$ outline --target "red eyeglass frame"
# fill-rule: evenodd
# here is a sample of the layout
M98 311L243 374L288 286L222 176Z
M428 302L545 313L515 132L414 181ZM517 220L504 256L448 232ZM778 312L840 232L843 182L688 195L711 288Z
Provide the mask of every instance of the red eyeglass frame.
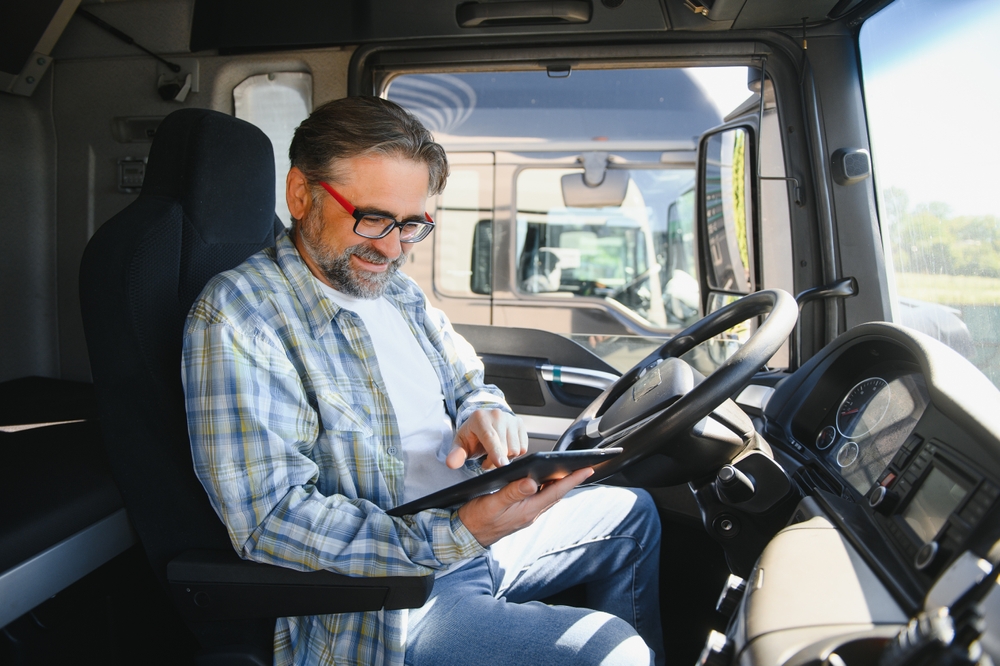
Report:
M356 220L354 227L354 232L358 235L364 238L374 238L358 233L357 228L365 216L374 217L382 219L391 220L392 224L388 226L383 234L375 238L383 238L392 232L393 228L399 228L401 233L403 228L406 224L414 223L414 220L404 221L400 221L390 216L374 213L365 213L357 210L357 208L327 183L323 181L318 182L344 209L349 214ZM424 214L427 224L431 225L431 231L437 225L426 210ZM401 242L418 242L426 237L431 232L429 231L417 240L406 241L401 239Z

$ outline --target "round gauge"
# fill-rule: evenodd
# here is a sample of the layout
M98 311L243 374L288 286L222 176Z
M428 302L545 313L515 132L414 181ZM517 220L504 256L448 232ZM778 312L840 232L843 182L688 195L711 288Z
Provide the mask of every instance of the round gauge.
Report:
M868 434L880 422L887 412L891 396L888 383L884 379L877 377L871 377L860 382L851 389L840 404L836 417L837 430L844 437L861 437Z
M852 441L848 441L841 446L836 455L836 462L840 467L845 468L851 465L857 460L859 452L859 448L857 443Z
M836 437L837 433L836 429L830 425L825 426L817 436L815 441L815 445L818 450L824 450L830 447L833 443Z

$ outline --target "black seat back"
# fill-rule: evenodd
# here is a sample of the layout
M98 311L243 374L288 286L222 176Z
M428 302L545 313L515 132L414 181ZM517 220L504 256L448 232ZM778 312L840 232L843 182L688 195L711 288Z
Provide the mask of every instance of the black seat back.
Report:
M97 389L103 434L113 472L130 517L156 575L165 583L167 562L183 551L191 549L233 549L193 470L181 382L182 331L188 311L210 277L238 265L261 248L272 246L281 225L275 214L274 160L270 141L257 127L224 114L200 109L182 109L162 121L151 148L143 188L137 199L99 229L87 246L80 269L81 306L94 381Z

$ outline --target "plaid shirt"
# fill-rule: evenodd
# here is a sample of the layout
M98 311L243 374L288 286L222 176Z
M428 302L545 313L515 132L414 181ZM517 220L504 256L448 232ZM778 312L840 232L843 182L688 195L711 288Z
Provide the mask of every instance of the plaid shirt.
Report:
M212 278L190 312L184 337L183 370L187 415L195 470L238 552L246 559L303 570L325 569L352 576L426 575L485 551L452 511L434 510L396 519L384 512L402 502L404 468L396 418L388 398L370 337L359 317L326 298L289 237L283 233L274 246L249 258L242 266ZM407 611L381 611L278 619L275 637L275 664L403 664ZM439 376L448 414L460 426L476 408L508 409L499 390L483 383L483 367L469 344L454 332L443 313L430 307L415 282L397 273L385 295L402 314Z

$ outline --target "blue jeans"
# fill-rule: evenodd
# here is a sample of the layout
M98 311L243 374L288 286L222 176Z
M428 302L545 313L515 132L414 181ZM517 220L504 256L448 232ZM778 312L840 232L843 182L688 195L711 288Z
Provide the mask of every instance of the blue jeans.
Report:
M477 664L613 665L664 664L658 595L660 524L654 503L645 491L605 486L593 486L573 491L527 528L496 542L487 554L437 579L429 601L421 608L409 611L406 662L407 666L471 666ZM536 601L583 583L588 608L547 605Z

